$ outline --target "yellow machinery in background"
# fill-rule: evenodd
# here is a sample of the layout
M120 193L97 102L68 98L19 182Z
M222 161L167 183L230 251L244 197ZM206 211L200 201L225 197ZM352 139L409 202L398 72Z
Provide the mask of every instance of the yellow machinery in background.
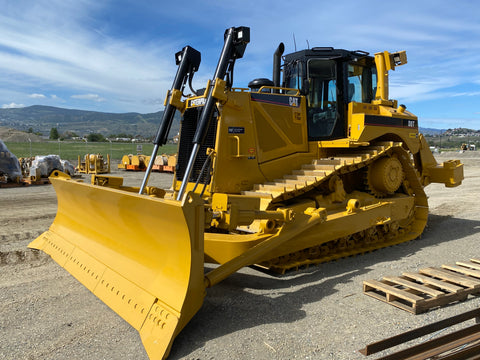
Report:
M32 165L32 163L35 159L35 157L20 157L18 159L22 173L22 178L26 178L30 177L30 168Z
M77 172L87 174L101 174L110 173L110 156L108 153L106 159L100 154L86 154L82 160L79 155L78 158Z
M449 187L459 186L463 178L463 165L456 159L437 164L424 137L418 132L418 118L388 96L388 72L406 63L406 52L381 52L372 57L367 52L315 47L283 56L284 47L282 43L274 53L273 80L258 78L249 83L250 89L232 87L234 63L243 56L249 40L249 27L226 29L224 46L213 78L201 92L191 88L192 77L200 65L200 53L188 46L175 55L178 68L171 90L167 94L162 122L155 138L152 159L166 142L175 110L181 112L182 120L177 162L172 189L167 191L147 185L154 161L149 162L142 184L138 187L125 187L121 177L95 175L90 183L75 181L58 171L50 177L58 196L58 213L50 229L28 245L47 253L137 330L151 359L165 359L175 337L200 308L207 290L244 266L255 265L280 273L293 269L381 248L420 237L427 222L429 204L423 188L434 181ZM204 262L220 264L204 274ZM194 95L183 96L187 82Z
M133 155L131 158L131 164L126 166L126 170L131 170L135 171L144 170L148 167L150 160L151 157L149 156L138 154L140 155Z
M132 160L133 154L127 154L129 155L124 155L121 160L117 167L120 169L125 170L129 164L130 166Z
M168 155L164 154L163 155L159 155L155 157L155 160L151 171L168 172L173 173L175 169L177 162L177 156L176 154L172 155Z
M125 155L123 156L121 161L118 165L118 168L121 169L135 171L143 171L148 167L150 160L150 156L148 156L140 154L136 155L130 154L129 155Z

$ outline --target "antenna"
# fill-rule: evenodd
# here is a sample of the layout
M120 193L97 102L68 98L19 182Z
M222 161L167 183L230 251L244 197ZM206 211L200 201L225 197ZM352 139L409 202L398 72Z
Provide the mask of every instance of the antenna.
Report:
M310 48L308 39L306 39L307 47L308 51Z
M296 42L295 35L293 32L293 38L295 51L297 51Z

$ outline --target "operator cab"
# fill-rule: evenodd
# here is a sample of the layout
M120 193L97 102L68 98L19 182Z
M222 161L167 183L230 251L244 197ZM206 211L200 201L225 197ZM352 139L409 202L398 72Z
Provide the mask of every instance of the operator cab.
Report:
M284 56L283 77L283 87L298 89L307 98L307 111L308 133L309 140L322 140L343 138L347 137L347 113L348 103L353 102L370 103L375 97L377 82L376 66L373 57L369 56L367 52L359 51L350 51L328 47L316 48L300 51Z

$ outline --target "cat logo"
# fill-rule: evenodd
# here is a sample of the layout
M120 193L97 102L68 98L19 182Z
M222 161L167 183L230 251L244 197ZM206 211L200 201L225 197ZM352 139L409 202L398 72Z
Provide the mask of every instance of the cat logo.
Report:
M296 97L289 97L289 105L293 107L297 107L299 106L298 102L298 98Z

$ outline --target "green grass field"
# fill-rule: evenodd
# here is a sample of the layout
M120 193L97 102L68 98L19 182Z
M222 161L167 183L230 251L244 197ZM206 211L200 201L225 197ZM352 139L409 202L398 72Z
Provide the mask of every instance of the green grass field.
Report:
M77 161L79 154L82 158L86 154L100 154L106 157L109 153L112 160L120 160L124 155L131 154L137 154L137 146L139 151L138 152L149 156L153 150L153 144L149 143L127 143L91 142L91 143L67 141L52 141L48 142L29 143L9 142L4 143L11 152L18 157L27 157L39 155L48 155L52 154L59 155L61 159L73 161ZM159 154L173 154L177 152L177 145L173 144L168 144L160 148Z
M86 153L106 155L110 154L112 161L119 161L124 155L140 153L146 155L150 155L153 149L153 144L147 143L87 142L73 141L50 141L46 142L26 142L22 143L18 142L5 142L8 150L18 157L27 157L39 155L46 155L55 154L60 156L63 160L77 161L79 154L82 158ZM465 142L480 145L478 140L472 141L472 138L458 137L454 136L444 137L435 137L427 136L426 138L430 146L436 146L442 150L459 150L461 144ZM159 154L173 154L177 152L177 144L168 144L159 149ZM137 147L141 147L141 151L137 151Z

